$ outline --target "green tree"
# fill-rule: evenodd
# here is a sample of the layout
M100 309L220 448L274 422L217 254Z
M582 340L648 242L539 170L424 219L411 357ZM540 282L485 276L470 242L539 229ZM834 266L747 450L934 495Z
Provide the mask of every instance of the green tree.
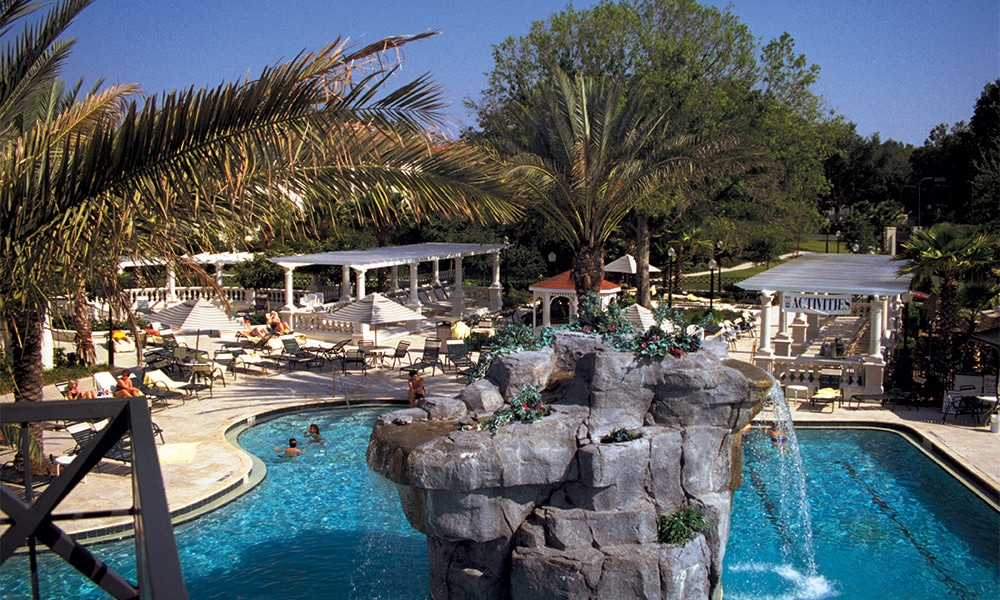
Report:
M665 124L659 135L672 141L681 166L658 194L651 195L635 214L635 253L639 267L638 283L640 302L648 303L651 220L675 230L687 209L741 193L749 207L767 202L785 205L785 224L805 228L814 220L797 218L805 212L788 205L804 202L815 213L815 194L824 187L821 166L825 147L814 123L821 116L819 99L809 91L818 69L794 51L794 42L787 34L760 46L750 30L730 11L688 0L634 0L616 2L603 1L583 11L569 7L546 20L533 23L527 36L507 39L494 49L495 65L480 103L473 105L485 132L508 128L504 105L522 100L534 84L556 69L596 78L609 77L648 90L646 109L663 116ZM656 264L663 264L667 257L658 255ZM745 226L751 232L757 222ZM750 166L756 171L747 177Z
M503 118L510 126L502 130L493 130L489 142L506 161L508 177L517 186L519 201L543 215L552 232L574 249L573 276L575 287L580 292L597 289L603 278L604 246L609 236L629 213L644 202L665 181L671 170L670 153L657 132L663 121L646 109L645 89L634 87L627 95L620 83L610 80L597 81L583 76L573 77L556 70L551 80L544 80L527 93L525 100L508 105Z
M955 336L959 330L958 289L963 277L990 267L997 259L996 240L986 235L948 223L940 223L926 230L918 230L902 245L898 259L911 261L899 269L901 274L914 274L918 286L922 282L936 278L934 328L937 338L933 344L937 350L932 367L937 372L946 374L950 378L955 366Z

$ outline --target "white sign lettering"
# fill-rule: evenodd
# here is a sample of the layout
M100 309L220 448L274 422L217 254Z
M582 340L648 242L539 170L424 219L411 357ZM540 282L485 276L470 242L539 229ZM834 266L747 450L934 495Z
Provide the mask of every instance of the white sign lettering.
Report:
M830 315L851 315L852 301L851 295L809 295L789 293L784 293L782 308L787 312L800 312L809 314Z

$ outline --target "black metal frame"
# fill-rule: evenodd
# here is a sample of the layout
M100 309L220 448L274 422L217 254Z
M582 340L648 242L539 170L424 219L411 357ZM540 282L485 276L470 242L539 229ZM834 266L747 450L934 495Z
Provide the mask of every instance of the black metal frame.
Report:
M111 419L109 423L46 488L34 501L30 461L23 460L26 504L5 484L0 487L0 509L6 516L2 521L10 526L0 538L0 566L19 549L26 546L30 554L33 595L38 596L37 581L36 540L41 542L115 598L167 598L183 600L188 597L182 574L161 472L158 461L147 398L138 397L123 399L91 400L84 402L22 402L5 405L0 414L0 423L21 423L21 456L28 456L29 436L28 424L46 421ZM131 434L133 505L129 508L55 515L56 507L117 442ZM132 584L53 523L59 520L109 517L131 515L135 532L137 583Z

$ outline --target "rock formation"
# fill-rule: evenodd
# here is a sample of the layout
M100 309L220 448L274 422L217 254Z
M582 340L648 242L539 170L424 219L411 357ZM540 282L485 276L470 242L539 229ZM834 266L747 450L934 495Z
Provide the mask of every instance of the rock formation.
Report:
M732 435L750 419L764 394L753 391L770 385L763 372L744 374L750 367L703 350L678 358L649 359L610 348L591 335L559 332L552 348L510 355L496 362L485 379L468 386L457 399L427 397L419 407L381 415L374 428L366 457L371 468L396 483L404 512L411 525L428 536L431 595L434 599L643 598L721 598L720 578L729 525L731 500L741 456ZM526 382L541 388L552 413L538 421L510 423L493 436L489 431L463 430L460 426L489 417ZM687 505L697 507L713 526L682 546L657 543L657 519ZM601 442L603 436L622 428L641 434L637 439L616 443Z

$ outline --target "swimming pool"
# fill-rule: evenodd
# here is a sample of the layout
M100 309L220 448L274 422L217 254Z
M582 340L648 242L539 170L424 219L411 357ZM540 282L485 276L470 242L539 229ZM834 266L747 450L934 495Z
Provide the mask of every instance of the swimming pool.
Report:
M782 556L787 533L775 518L781 491L773 483L777 481L775 449L763 431L756 430L747 436L744 448L744 487L736 492L723 583L726 598L835 598L1000 598L1000 515L899 435L885 431L849 429L797 429L807 481L817 572L812 578L796 557Z
M337 409L282 416L247 429L239 437L240 445L266 462L267 478L253 491L216 511L176 528L175 533L189 595L191 599L277 599L378 598L390 600L426 597L428 587L426 537L410 528L402 513L394 487L369 471L364 454L375 416L386 411L385 406L350 410ZM40 560L42 598L107 598L93 584L48 554ZM26 557L16 557L5 563L0 574L0 590L4 599L30 598ZM97 555L134 581L134 543L126 541L92 547ZM297 437L307 454L293 459L280 458L274 448L285 447L289 437ZM319 424L325 444L306 443L302 433L311 422Z
M773 520L775 503L773 449L765 436L755 431L746 442L744 487L736 493L723 583L726 598L997 598L1000 587L997 564L1000 516L897 434L859 430L799 430L799 437L808 478L818 575L809 580L798 566L781 558L781 529ZM411 529L402 514L394 488L368 471L364 455L373 420L386 407L291 414L258 424L241 434L239 444L265 461L269 475L256 489L219 510L175 529L182 565L191 599L356 598L407 599L428 597L426 538ZM104 594L57 559L45 555L41 560L42 598L104 598ZM5 599L29 598L26 557L15 557L0 569L0 588ZM325 445L303 444L308 454L294 459L279 458L275 449L293 436L303 441L302 431L315 421L325 436ZM129 577L134 577L133 543L128 541L94 547L101 557Z

